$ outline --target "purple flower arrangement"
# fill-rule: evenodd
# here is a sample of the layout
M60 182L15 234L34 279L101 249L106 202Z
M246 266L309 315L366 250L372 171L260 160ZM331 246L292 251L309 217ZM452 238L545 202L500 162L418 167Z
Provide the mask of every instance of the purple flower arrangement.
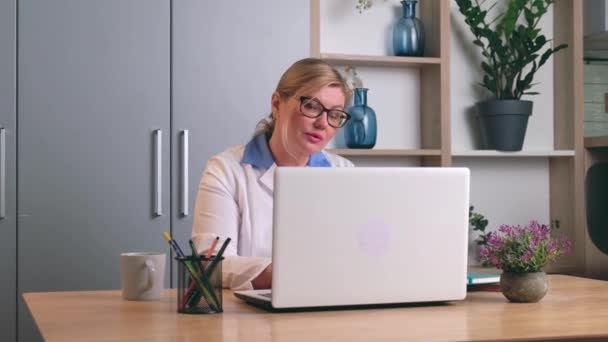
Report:
M493 266L506 272L517 273L539 272L547 264L555 260L561 256L570 253L571 242L566 236L556 237L551 237L551 227L544 224L540 224L536 221L531 221L530 225L522 227L516 226L503 225L496 231L489 233L486 244L480 248L480 260L484 266Z

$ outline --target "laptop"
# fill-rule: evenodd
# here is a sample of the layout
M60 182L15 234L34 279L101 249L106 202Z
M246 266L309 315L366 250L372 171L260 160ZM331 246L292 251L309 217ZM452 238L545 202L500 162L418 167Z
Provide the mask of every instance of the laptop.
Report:
M235 296L255 305L271 309L292 309L456 301L464 299L466 294L469 187L470 174L467 168L392 167L325 168L280 167L275 170L274 185L273 230L273 269L272 290L235 291Z

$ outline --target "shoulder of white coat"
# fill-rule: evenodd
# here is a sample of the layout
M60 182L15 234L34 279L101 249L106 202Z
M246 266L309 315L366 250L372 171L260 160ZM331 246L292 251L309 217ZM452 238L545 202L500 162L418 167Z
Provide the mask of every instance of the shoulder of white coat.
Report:
M233 179L236 174L240 173L242 170L241 160L243 155L245 146L243 145L237 145L229 148L209 158L206 166L205 173L210 173L215 175L218 177L224 177L228 180Z
M323 149L323 153L327 159L333 167L354 167L355 165L349 160L345 158L327 151Z
M229 164L240 165L241 160L245 149L245 145L239 145L228 148L222 152L215 155L209 160L216 160L222 163Z

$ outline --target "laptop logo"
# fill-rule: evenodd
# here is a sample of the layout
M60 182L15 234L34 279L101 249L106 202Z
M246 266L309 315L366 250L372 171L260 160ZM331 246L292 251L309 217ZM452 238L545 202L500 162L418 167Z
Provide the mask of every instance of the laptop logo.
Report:
M388 250L390 245L393 227L379 218L375 220L371 220L359 227L359 246L362 251L371 256L379 256L384 255Z

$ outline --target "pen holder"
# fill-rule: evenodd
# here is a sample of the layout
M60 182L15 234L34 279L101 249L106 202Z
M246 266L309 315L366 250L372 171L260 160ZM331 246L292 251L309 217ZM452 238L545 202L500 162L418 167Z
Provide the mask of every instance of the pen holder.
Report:
M175 257L178 263L177 274L178 279L177 286L177 309L178 313L199 314L218 313L223 312L222 307L222 264L223 256L218 259L214 256L208 259L201 256L199 263L193 256L188 256L184 257ZM202 274L200 270L204 270Z

